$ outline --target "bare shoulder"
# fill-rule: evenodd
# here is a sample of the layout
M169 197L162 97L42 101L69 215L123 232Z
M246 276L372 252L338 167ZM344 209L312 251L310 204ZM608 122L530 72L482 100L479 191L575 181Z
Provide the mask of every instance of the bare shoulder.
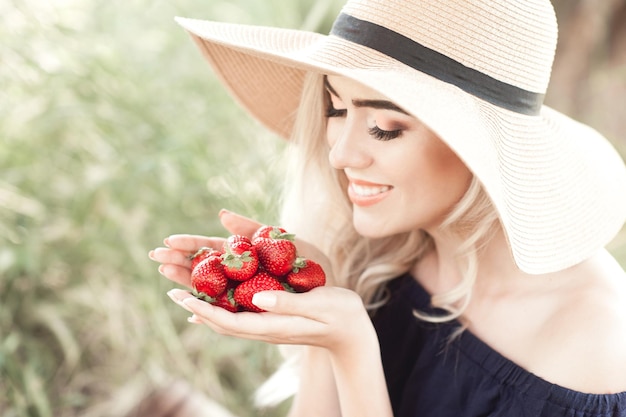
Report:
M573 283L562 290L559 303L541 329L538 340L547 353L544 357L551 358L539 367L555 379L555 383L582 392L607 394L626 391L626 274L617 262L606 252L602 252L593 258L568 272Z

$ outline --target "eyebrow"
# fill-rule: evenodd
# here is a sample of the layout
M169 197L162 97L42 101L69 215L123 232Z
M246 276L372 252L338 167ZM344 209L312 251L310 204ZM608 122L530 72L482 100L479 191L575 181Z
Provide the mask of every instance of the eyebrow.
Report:
M395 104L389 101L385 100L356 99L352 99L352 104L356 107L368 107L376 109L390 110L398 112L409 115L409 113ZM327 77L324 77L324 83L326 88L330 93L336 97L340 97L336 90L332 87L328 81Z

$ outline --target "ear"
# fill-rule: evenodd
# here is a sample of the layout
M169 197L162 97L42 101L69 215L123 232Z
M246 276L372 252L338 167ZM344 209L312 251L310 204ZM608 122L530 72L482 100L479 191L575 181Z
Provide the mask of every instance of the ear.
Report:
M232 212L224 209L222 209L219 214L220 221L225 229L232 234L236 234L251 237L253 234L262 224L252 219Z

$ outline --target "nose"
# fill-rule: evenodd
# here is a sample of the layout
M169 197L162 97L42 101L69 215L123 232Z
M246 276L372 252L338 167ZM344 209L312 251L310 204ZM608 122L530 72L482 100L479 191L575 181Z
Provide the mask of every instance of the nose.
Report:
M367 143L370 138L365 128L360 129L355 125L354 121L348 118L341 120L329 120L329 124L327 128L327 136L330 147L329 158L330 163L335 169L356 168L364 168L370 165L372 161L372 156L367 147Z

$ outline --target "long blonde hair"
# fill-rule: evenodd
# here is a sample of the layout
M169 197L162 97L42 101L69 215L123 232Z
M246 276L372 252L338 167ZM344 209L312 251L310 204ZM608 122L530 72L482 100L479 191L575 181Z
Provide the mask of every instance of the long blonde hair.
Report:
M352 225L352 207L346 194L347 180L344 174L331 166L328 159L329 149L325 136L325 123L326 99L323 74L310 73L305 81L300 107L297 112L290 147L286 155L287 172L282 203L281 223L286 229L318 247L330 259L335 285L352 289L360 295L368 309L373 310L385 303L384 284L406 272L428 252L434 248L433 240L426 232L419 230L377 239L366 238L358 234ZM440 227L443 232L463 236L464 242L457 255L458 267L463 280L448 292L432 295L432 305L447 311L445 315L435 316L416 311L416 319L438 322L453 320L461 315L469 302L477 272L478 250L498 224L496 213L479 182L474 178L464 196L456 205ZM273 395L274 391L293 384L284 384L281 374L294 376L289 364L294 364L293 358L257 392L257 403L269 405L287 397Z

